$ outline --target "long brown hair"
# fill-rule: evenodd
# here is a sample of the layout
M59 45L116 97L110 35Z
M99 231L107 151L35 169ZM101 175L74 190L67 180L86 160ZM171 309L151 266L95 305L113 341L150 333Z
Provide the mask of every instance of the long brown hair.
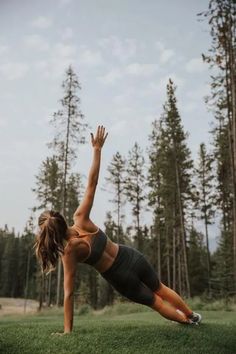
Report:
M51 211L46 210L39 216L38 223L40 230L36 238L35 246L35 253L41 264L42 270L45 273L49 273L56 268L57 261L60 255L64 254L64 248L63 241L66 237L67 228L68 228L65 220L63 216L59 212Z

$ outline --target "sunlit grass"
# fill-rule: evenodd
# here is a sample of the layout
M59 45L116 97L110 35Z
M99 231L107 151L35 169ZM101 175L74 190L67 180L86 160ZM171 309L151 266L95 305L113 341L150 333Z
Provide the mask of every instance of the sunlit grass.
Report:
M82 310L75 310L74 325L73 333L65 336L59 337L52 336L51 332L63 331L63 309L57 310L44 311L40 314L34 315L0 317L0 352L6 354L26 354L51 353L55 354L98 353L104 354L115 353L143 353L158 353L162 354L169 353L181 354L188 353L212 353L216 354L235 353L236 343L236 313L232 311L201 311L204 320L200 326L188 326L169 321L163 318L157 313L145 306L129 303L125 303L94 312L89 308Z

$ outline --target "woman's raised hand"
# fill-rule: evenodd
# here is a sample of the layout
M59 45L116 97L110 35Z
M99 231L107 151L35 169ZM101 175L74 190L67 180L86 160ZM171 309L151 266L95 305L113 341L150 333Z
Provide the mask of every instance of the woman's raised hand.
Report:
M108 133L105 134L105 127L101 126L98 126L97 131L95 137L94 137L93 133L89 133L91 134L91 142L93 147L99 149L101 149L102 148L107 137Z

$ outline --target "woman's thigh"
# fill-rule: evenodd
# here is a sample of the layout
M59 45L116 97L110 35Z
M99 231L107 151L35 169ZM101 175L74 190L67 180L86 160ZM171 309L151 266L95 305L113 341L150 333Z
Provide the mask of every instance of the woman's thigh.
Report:
M133 270L127 270L126 273L122 272L117 272L109 277L105 278L119 293L132 301L149 306L153 305L154 299L154 295L153 291L144 284Z
M147 260L143 254L141 254L139 258L136 262L134 266L133 270L144 284L153 291L157 291L160 287L160 281L156 272L154 268L151 263Z

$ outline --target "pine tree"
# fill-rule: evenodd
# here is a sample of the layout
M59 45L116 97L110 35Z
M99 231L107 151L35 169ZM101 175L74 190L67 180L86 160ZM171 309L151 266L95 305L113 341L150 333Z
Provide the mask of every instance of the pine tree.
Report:
M212 41L211 49L209 51L209 55L203 55L203 60L209 64L211 68L217 68L217 75L212 75L212 95L207 99L208 104L212 104L212 107L217 107L214 111L216 118L224 121L224 128L226 129L228 150L226 159L229 161L230 182L229 186L232 206L231 211L230 229L226 232L223 232L222 235L231 237L231 246L233 250L233 269L235 289L236 291L236 4L234 0L210 0L208 10L197 15L206 17L210 26ZM218 140L218 134L219 130L215 130L215 139ZM219 124L222 129L222 122L219 122Z
M39 173L36 177L36 187L32 189L35 193L40 205L34 207L33 210L48 209L57 210L61 210L62 206L61 199L61 189L62 179L63 173L61 169L57 159L55 155L51 157L47 157L45 161L43 161L40 168ZM65 215L68 224L71 224L73 221L73 215L74 211L77 207L81 198L82 188L83 188L80 174L76 173L72 173L68 176L67 189L67 193L68 201L66 206ZM54 276L51 272L46 277L43 273L41 275L43 279L40 279L41 284L46 293L47 294L41 294L41 300L40 310L41 308L43 299L47 298L46 301L48 306L50 306L53 300L52 291L52 286L55 282Z
M36 187L32 189L35 194L39 204L33 208L34 211L43 209L56 210L61 210L62 206L61 193L62 176L63 176L62 170L59 165L57 157L54 155L51 157L47 157L42 163L40 167L38 175L36 175ZM39 280L40 287L39 291L39 310L41 310L43 302L46 301L48 307L50 306L52 301L52 285L55 284L55 277L51 272L46 277L39 268L37 276Z
M4 251L2 255L1 264L1 268L2 272L1 276L2 284L1 290L4 297L15 297L16 293L16 289L15 285L17 284L17 274L16 270L18 267L18 251L19 241L14 232L12 232L5 228L4 233L5 244Z
M49 146L54 149L57 154L58 159L63 169L62 184L61 188L62 206L61 210L62 214L66 216L67 205L68 201L68 177L71 167L72 162L76 159L78 146L80 144L85 144L85 139L84 134L88 127L88 124L84 122L84 116L80 109L80 99L77 94L77 91L81 89L80 83L76 74L70 65L66 72L66 77L62 84L64 95L60 101L61 105L61 109L54 113L53 118L51 122L54 126L56 130L56 135L53 141ZM62 275L61 268L61 262L59 259L58 266L57 299L56 301L58 306L61 304L61 279Z
M203 294L205 290L208 285L208 266L206 261L207 259L207 252L206 248L204 244L204 235L196 230L192 220L192 225L189 234L189 266L190 286L192 290L192 296L197 296Z
M175 177L176 197L176 207L175 216L178 217L180 243L182 247L183 265L186 289L185 290L187 296L190 297L190 287L188 270L187 247L187 242L185 212L188 201L192 199L192 188L191 177L193 165L193 160L192 162L190 151L187 146L186 141L187 135L184 131L181 122L181 118L178 111L175 93L176 88L170 78L167 88L167 100L164 106L165 118L165 135L167 140L169 140L169 153L172 159L173 173Z
M107 305L111 305L114 303L115 293L113 288L103 277L99 275L99 293L98 306L102 308ZM105 228L105 232L111 240L115 242L116 241L117 231L117 226L112 217L111 212L106 212L106 217L104 223Z
M66 213L66 219L69 224L73 224L73 216L74 212L80 203L81 200L83 195L83 188L81 175L78 173L71 173L68 178L67 191L67 197L68 199Z
M110 200L115 206L115 213L117 216L117 229L116 242L122 242L121 237L122 220L124 219L124 215L122 212L122 208L125 203L124 196L125 198L125 174L126 168L125 164L126 162L125 160L118 151L113 157L108 169L109 174L106 178L107 183L112 186L113 191L114 195L114 198Z
M36 187L32 189L36 196L40 204L33 209L35 210L46 209L61 210L62 205L61 204L61 190L62 176L62 172L59 166L56 156L55 155L51 157L47 157L45 161L43 161L40 167L38 176L36 174Z
M187 220L187 210L191 204L193 198L192 185L192 176L193 162L186 141L187 135L184 131L181 122L181 118L178 111L174 85L170 78L167 88L167 99L165 103L163 112L159 121L154 121L151 134L149 138L151 145L149 149L149 158L150 162L148 178L148 183L150 188L149 197L149 205L153 208L154 214L154 220L152 231L155 230L156 247L159 260L158 268L162 267L160 275L164 281L182 294L190 295L190 288L188 271L187 244L187 234L186 230Z
M207 251L207 257L208 279L208 293L211 297L211 281L210 283L211 275L211 265L209 244L208 227L212 222L215 212L214 206L215 202L214 184L213 163L214 160L212 155L207 153L205 144L203 142L200 146L199 155L198 165L195 170L198 181L197 188L198 192L197 201L197 205L200 211L200 219L204 220L205 230L205 235Z
M142 230L140 220L141 213L143 209L143 205L146 198L145 189L145 185L144 164L145 162L142 151L136 141L133 148L128 152L127 170L127 174L125 188L125 193L129 202L132 207L132 212L136 225L136 230L137 248L142 251L143 247Z
M151 234L152 234L153 245L152 249L154 253L152 256L153 262L157 270L158 276L161 281L162 277L162 252L164 249L163 241L164 239L164 208L161 188L163 183L162 172L162 164L163 160L162 147L161 141L162 137L162 123L161 119L159 120L155 120L152 124L152 131L149 137L150 145L148 149L149 162L148 173L148 177L147 177L149 189L148 198L148 204L153 210L153 225ZM175 268L176 266L174 261L173 267ZM175 279L173 282L175 289Z
M32 251L35 239L34 220L32 215L31 215L24 229L23 233L20 238L21 248L20 246L21 252L19 258L18 277L20 283L23 287L21 295L25 300L24 306L24 310L26 313L27 299L30 298L35 298L37 295L38 289L35 279L40 273L38 264L35 255Z

